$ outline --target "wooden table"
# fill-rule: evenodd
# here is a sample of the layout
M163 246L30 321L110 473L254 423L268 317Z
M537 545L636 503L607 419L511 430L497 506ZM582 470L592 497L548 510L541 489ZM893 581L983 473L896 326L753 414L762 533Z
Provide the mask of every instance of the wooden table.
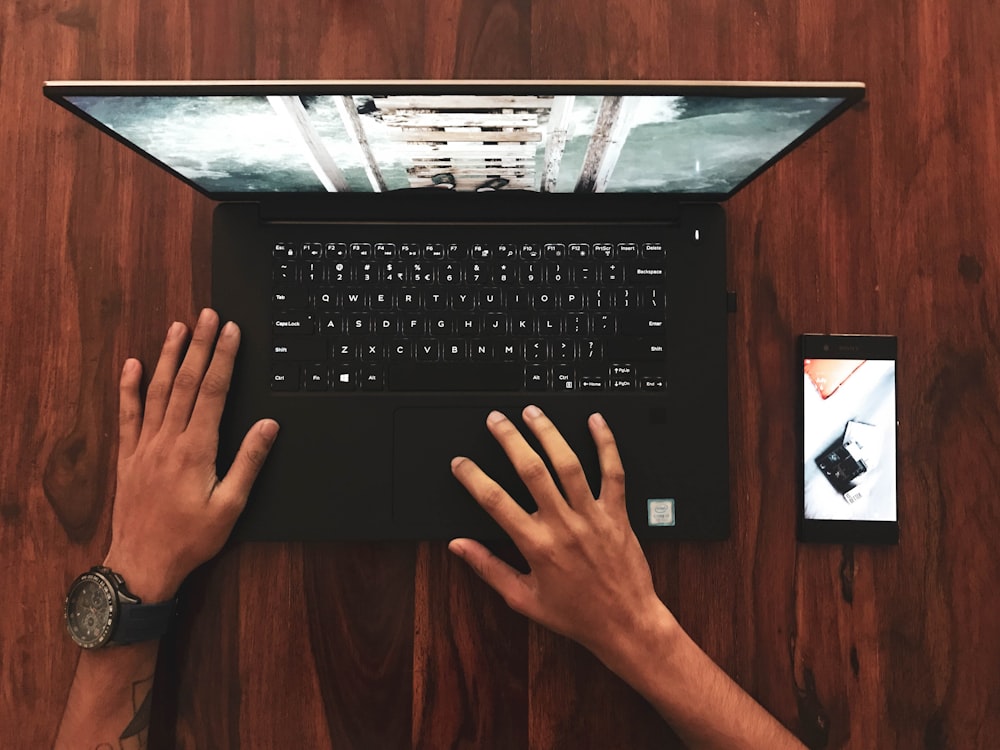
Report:
M813 747L987 748L1000 746L1000 511L995 484L1000 474L1000 210L1000 8L982 0L799 3L792 0L428 0L424 2L7 0L0 4L0 411L7 436L0 454L0 746L40 747L51 743L78 653L61 630L62 596L71 577L100 560L107 546L116 450L117 375L126 355L153 362L169 321L193 318L209 300L210 202L41 97L43 79L483 77L863 80L868 99L729 203L729 282L742 301L730 329L732 537L725 543L648 545L657 590L693 636L749 692ZM660 748L679 744L654 711L583 649L520 618L439 543L236 545L189 580L178 629L163 642L155 705L153 747L522 748ZM901 544L891 548L804 546L794 540L796 454L794 348L797 333L818 330L894 333L900 337L899 381Z

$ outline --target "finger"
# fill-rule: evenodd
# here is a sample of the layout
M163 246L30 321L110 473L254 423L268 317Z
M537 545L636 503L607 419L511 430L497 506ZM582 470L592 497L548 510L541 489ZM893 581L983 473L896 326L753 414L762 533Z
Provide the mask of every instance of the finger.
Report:
M242 511L253 484L257 477L278 434L279 426L275 420L265 419L254 424L246 434L230 468L212 494L212 501L224 503L232 509L234 517Z
M143 429L154 432L159 429L164 419L174 380L186 340L187 328L182 322L174 322L169 329L147 391L143 419Z
M207 308L201 312L186 354L173 382L172 388L163 423L166 428L178 432L183 431L187 425L212 352L219 320L214 310Z
M530 532L531 519L528 513L494 480L487 475L472 460L462 457L455 457L451 463L452 473L481 506L507 533L518 546L525 540Z
M231 380L236 355L240 341L240 331L237 325L230 320L222 329L210 364L201 384L188 426L188 431L199 431L217 436L219 426Z
M523 415L526 423L538 439L558 477L570 506L581 512L592 510L594 498L578 457L551 421L537 406L532 405L525 408Z
M504 450L519 476L533 496L540 511L565 512L568 507L543 460L530 446L517 427L498 411L492 411L486 420L488 428Z
M453 539L447 548L471 566L475 573L501 595L509 607L522 614L527 614L532 598L532 590L528 580L528 575L519 572L498 558L480 543L470 539Z
M136 359L130 358L125 361L120 379L119 392L119 458L131 456L134 452L138 443L142 422L142 405L139 389L142 372L141 363Z
M625 475L623 466L614 436L603 417L596 412L589 417L588 424L597 449L599 463L602 477L600 494L600 498L612 506L624 509L625 505Z

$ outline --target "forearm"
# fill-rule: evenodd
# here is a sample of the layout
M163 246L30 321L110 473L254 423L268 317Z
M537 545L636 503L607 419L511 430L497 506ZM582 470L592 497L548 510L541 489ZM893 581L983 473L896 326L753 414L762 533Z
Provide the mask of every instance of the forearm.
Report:
M105 743L114 748L137 748L146 746L146 733L148 729L153 683L159 640L130 645L81 652L79 661L55 744L56 750L104 747Z
M664 606L662 612L641 627L644 632L630 642L620 643L604 657L598 653L608 666L645 697L691 748L765 748L772 750L804 747L797 739L741 688L695 644Z

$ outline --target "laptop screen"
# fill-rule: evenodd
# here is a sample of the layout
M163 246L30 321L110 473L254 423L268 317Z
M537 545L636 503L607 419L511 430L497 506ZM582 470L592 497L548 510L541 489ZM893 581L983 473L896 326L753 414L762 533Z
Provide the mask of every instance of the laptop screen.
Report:
M861 85L786 85L664 84L602 85L598 82L558 85L542 82L513 84L433 83L365 84L291 84L93 84L68 84L46 87L50 96L213 197L266 193L381 192L415 188L484 192L517 190L557 193L659 193L727 197L864 93Z

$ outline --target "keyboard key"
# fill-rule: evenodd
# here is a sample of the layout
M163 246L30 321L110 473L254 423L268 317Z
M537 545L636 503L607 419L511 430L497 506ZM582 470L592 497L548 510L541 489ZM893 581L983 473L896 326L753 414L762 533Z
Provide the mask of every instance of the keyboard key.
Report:
M297 364L272 365L270 386L272 391L277 391L281 392L290 391L297 391L299 388L299 368Z
M439 341L424 339L416 343L416 359L420 362L436 362L439 358Z
M294 311L276 313L272 318L272 327L275 332L289 333L310 334L315 333L315 323L313 317L308 312Z
M661 333L665 330L665 323L662 313L651 311L638 311L626 313L619 317L619 333L628 336L640 336Z
M282 309L299 308L303 308L307 306L308 302L308 296L304 288L289 287L275 289L272 294L272 301L275 306Z
M665 272L662 265L644 262L630 267L628 273L628 279L629 283L638 284L658 284L663 282Z
M645 365L639 368L638 379L638 387L643 390L662 390L666 387L665 376L662 366L659 367L655 366Z
M303 365L303 373L305 389L308 391L324 391L328 389L328 380L325 365L316 363Z
M390 363L388 367L388 389L395 391L509 391L520 390L522 386L522 377L520 368L517 364L465 362L461 363L435 363L431 364L409 363Z
M389 358L393 360L398 360L407 361L411 359L413 355L413 346L412 342L405 340L396 340L394 339L387 344L387 353Z
M280 282L294 282L298 280L298 266L292 261L282 261L274 264L272 274L273 280Z
M602 372L591 369L581 369L578 374L578 387L580 391L600 391L604 389L605 376Z
M469 355L472 360L483 362L489 362L494 360L494 351L492 342L484 339L474 339L470 342L469 351Z
M530 364L525 366L524 386L527 391L544 391L548 389L547 369L544 365Z
M369 365L361 368L359 372L358 381L361 389L365 391L376 391L383 390L385 386L385 382L384 369L380 366Z
M276 339L272 342L272 355L275 360L316 361L326 360L326 341L319 337Z
M568 365L558 365L552 368L552 376L551 380L553 390L560 391L570 391L575 389L575 378L573 368Z
M334 391L353 391L357 389L357 375L354 368L350 366L342 366L338 365L333 368L331 375L331 385Z
M663 360L666 354L664 340L660 338L651 338L615 337L605 341L605 353L607 358L615 361L632 362L655 361Z

